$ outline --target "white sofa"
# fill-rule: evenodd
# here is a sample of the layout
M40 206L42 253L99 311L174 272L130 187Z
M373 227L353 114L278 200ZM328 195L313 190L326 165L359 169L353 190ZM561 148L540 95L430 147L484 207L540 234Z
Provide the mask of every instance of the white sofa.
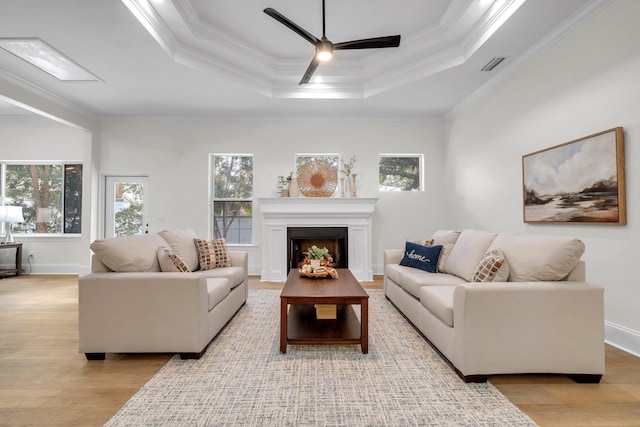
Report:
M580 259L585 247L579 240L562 237L501 233L473 230L456 231L439 230L426 245L442 246L436 274L413 267L399 265L406 250L390 248L384 252L385 273L384 280L385 295L449 362L461 378L468 382L485 382L490 375L536 373L566 374L578 382L599 382L604 372L604 289L585 282L585 264ZM477 277L483 259L491 258L488 254L500 256L504 261L491 282L471 282Z
M182 358L201 358L209 343L245 303L248 295L247 252L226 251L230 266L200 270L200 258L194 242L195 234L190 230L172 230L154 234L99 240L92 244L92 273L79 277L79 351L85 353L88 360L105 359L105 353L179 353ZM194 271L181 272L168 256L184 262L183 268Z

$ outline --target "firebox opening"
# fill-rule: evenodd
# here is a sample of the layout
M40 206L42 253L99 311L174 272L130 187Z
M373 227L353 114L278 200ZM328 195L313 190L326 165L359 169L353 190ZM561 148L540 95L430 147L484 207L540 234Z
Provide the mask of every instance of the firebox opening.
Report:
M299 268L300 264L305 257L305 254L311 246L326 247L332 257L336 268L348 268L348 227L287 227L287 252L288 270Z

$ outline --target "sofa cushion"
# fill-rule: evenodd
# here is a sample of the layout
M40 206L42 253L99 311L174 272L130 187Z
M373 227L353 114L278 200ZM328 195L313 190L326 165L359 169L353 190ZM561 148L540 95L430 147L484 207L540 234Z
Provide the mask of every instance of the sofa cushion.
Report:
M167 246L165 240L157 234L139 235L127 236L105 239L99 239L91 243L90 247L101 262L114 272L160 272L160 268L157 255L157 247Z
M406 242L404 255L400 262L400 265L416 268L433 273L437 273L437 266L440 253L442 249L442 246L426 246L410 242Z
M194 241L197 237L194 231L190 229L184 230L165 230L158 233L169 245L174 254L181 258L187 265L190 271L196 271L199 267L199 262L198 253Z
M195 245L198 253L200 269L205 270L231 266L231 261L228 253L225 238L210 240L194 239Z
M218 303L225 299L227 295L229 295L231 288L229 280L225 278L208 278L206 281L207 285L208 301L208 307L209 311L213 309Z
M460 234L460 231L452 230L437 230L431 237L432 245L441 245L443 246L438 263L438 272L448 273L445 268L446 260L450 253Z
M585 250L584 244L578 239L560 236L552 236L505 233L499 233L490 248L500 248L509 264L510 271L508 280L516 282L531 281L555 281L564 279L576 266Z
M472 280L474 282L502 282L507 281L509 274L509 266L501 250L497 249L494 249L489 251L485 254L474 272Z
M189 272L191 271L188 266L181 257L173 253L171 249L164 247L160 247L157 251L158 260L162 272Z
M469 282L472 280L474 272L492 242L496 238L496 233L485 231L467 229L461 232L447 259L446 263L444 267L446 272L461 277Z
M430 312L444 323L450 327L454 327L453 308L454 292L457 286L428 286L420 289L419 298L422 305Z
M207 278L225 278L229 279L230 285L232 289L236 287L241 284L245 280L246 276L246 271L241 267L230 267L225 267L203 271L203 269L197 272Z
M416 298L420 298L419 293L421 288L427 286L441 286L456 285L466 283L465 280L455 276L443 273L431 273L410 267L402 266L398 264L389 264L385 266L385 275L390 279Z

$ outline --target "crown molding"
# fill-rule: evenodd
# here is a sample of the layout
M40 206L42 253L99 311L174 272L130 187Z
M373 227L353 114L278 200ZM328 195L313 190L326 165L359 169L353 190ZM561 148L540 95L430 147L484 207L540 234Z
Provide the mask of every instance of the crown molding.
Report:
M13 104L39 115L70 126L91 130L95 129L97 125L97 114L89 108L72 102L5 69L0 67L0 97Z
M510 62L490 80L485 84L466 98L444 116L445 119L449 119L466 108L477 100L490 92L496 87L505 79L524 66L536 57L543 51L557 42L567 34L571 32L612 2L614 0L595 0L586 7L575 13L534 45L527 51L514 60Z
M298 86L297 82L308 65L308 59L296 61L280 59L250 43L222 31L214 25L201 19L190 0L166 0L155 8L153 0L122 0L157 42L178 62L210 71L232 82L242 85L263 95L278 98L365 98L429 76L433 74L461 64L468 60L526 0L498 0L488 5L474 0L452 0L438 21L410 34L404 34L401 48L372 50L356 60L339 59L323 76L326 82Z

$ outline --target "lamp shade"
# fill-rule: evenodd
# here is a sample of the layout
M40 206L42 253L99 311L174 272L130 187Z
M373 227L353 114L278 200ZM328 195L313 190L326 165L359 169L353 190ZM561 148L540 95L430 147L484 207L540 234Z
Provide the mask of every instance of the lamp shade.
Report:
M18 223L22 223L25 221L23 215L21 206L0 206L0 222Z

